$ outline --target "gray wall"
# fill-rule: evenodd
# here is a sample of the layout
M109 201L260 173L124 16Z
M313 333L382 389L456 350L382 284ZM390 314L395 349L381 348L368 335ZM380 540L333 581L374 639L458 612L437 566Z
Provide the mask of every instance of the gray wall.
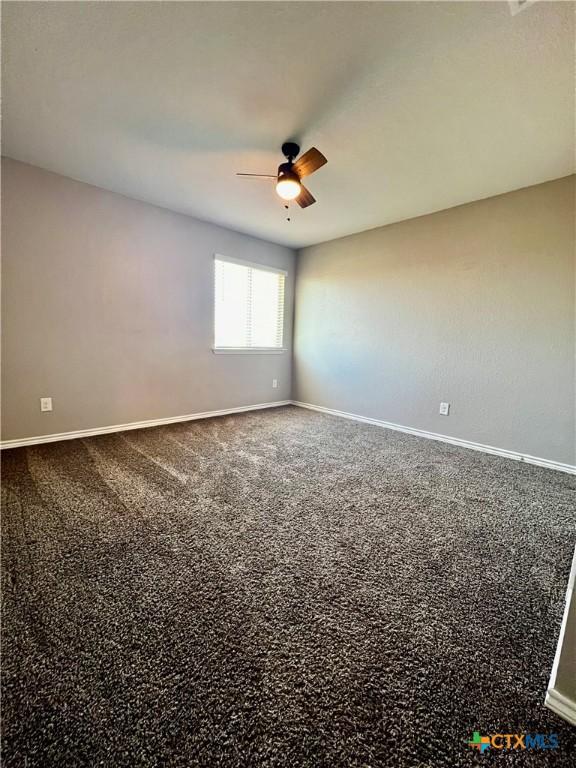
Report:
M294 396L298 400L564 462L575 464L574 385L574 176L304 249L298 259L295 349ZM293 292L293 253L288 249L139 202L3 158L2 438L6 440L281 400L291 398L291 355L213 355L212 350L212 262L214 252L287 268L286 338L290 340ZM40 396L53 396L54 412L43 414L38 408ZM437 415L441 399L453 404L449 418ZM278 379L281 387L272 390L272 378Z
M297 400L571 464L575 464L575 373L574 369L575 293L574 177L567 178L307 248L299 253L296 286L294 395ZM440 400L452 403L448 418L438 414Z
M215 355L211 350L213 338L213 254L217 253L288 269L286 300L286 339L291 340L294 258L291 250L139 202L14 161L3 159L3 245L2 286L3 292L2 439L14 439L281 400L291 398L291 350L279 355ZM39 409L40 396L53 396L54 412L42 414ZM272 378L279 379L279 389L272 389Z

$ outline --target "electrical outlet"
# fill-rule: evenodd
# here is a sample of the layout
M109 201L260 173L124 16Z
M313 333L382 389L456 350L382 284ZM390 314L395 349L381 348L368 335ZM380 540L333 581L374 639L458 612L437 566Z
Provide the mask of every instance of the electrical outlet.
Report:
M273 379L272 382L272 387L274 388L278 388L278 381L277 379Z
M51 397L42 397L44 398L40 398L40 408L42 412L46 412L51 411L53 410L52 399Z
M442 415L447 416L449 415L450 407L450 403L442 402L440 403L439 414Z

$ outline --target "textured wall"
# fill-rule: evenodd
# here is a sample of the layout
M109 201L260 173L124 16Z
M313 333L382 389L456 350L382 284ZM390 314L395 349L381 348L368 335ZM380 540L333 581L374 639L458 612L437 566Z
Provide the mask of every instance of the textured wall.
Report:
M574 292L575 288L574 177L570 177L303 249L298 256L295 323L295 399L566 463L575 464ZM450 417L438 415L439 401L451 402Z
M291 340L294 256L291 250L98 189L24 164L3 159L2 373L3 439L13 439L247 405L290 398L291 350L279 355L214 355L211 349L213 341L213 256L215 252L287 269L286 340ZM40 396L53 396L54 412L42 414L39 409ZM272 389L272 378L279 379L279 389Z

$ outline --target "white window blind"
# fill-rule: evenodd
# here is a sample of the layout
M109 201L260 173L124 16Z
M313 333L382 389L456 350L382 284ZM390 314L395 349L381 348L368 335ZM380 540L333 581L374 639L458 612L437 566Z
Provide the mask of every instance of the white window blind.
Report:
M283 343L284 308L284 291L285 273L281 271L237 261L215 258L215 349L248 350L282 349Z

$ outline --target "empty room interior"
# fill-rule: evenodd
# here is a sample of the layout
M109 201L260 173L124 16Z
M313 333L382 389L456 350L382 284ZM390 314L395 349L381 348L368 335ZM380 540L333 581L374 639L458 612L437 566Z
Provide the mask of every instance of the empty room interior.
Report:
M160 768L451 768L484 764L573 766L576 752L576 315L575 2L536 0L473 2L20 2L2 1L2 414L2 763L7 768Z

